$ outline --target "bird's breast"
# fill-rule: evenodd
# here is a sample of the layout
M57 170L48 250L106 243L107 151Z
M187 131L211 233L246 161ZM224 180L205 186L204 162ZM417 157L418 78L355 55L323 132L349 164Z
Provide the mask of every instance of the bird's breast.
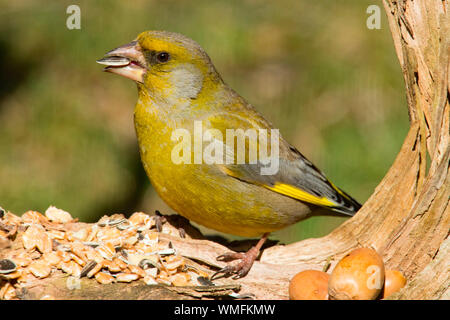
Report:
M144 168L153 186L161 198L173 209L178 213L193 221L213 229L228 233L245 236L252 236L280 229L305 217L311 212L309 208L296 201L252 184L243 182L227 175L221 171L217 165L202 163L194 163L195 140L193 126L193 122L178 120L169 117L163 111L151 108L147 105L138 102L135 109L135 127L138 140L141 158ZM182 159L187 152L188 158Z

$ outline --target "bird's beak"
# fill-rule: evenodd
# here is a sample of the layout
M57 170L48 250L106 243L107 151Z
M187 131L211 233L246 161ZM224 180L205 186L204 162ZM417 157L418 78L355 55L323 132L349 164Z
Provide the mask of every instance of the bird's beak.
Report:
M142 51L137 41L133 41L125 45L119 47L106 53L104 58L97 60L97 63L105 65L104 71L114 73L125 77L140 83L143 83L143 77L147 69L145 59L142 53Z

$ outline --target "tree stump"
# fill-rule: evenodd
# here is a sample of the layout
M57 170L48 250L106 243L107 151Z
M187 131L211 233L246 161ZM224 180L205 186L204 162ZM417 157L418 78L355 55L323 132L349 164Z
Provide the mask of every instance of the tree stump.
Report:
M401 270L409 280L407 286L392 298L413 299L430 299L449 298L450 270L449 232L450 216L449 200L450 196L449 163L450 148L449 143L449 99L450 95L449 80L450 21L447 1L383 0L398 57L405 81L410 123L410 130L394 163L371 197L354 217L323 238L306 240L283 247L273 247L264 252L261 261L286 265L298 265L300 270L303 263L323 264L329 256L339 258L355 247L366 246L376 249L382 256L388 268Z

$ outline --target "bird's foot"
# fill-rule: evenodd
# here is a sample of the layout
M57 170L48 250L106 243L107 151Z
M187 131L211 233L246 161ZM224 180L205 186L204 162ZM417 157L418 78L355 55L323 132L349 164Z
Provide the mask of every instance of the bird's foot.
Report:
M227 252L227 253L220 255L216 258L217 261L221 261L228 262L240 259L244 259L245 255L245 253L239 252Z
M253 247L245 253L229 252L219 256L217 258L218 261L226 261L241 260L237 265L227 266L218 271L211 276L211 280L217 279L221 277L229 276L234 274L233 279L238 279L243 277L247 275L259 254L260 250L258 247Z

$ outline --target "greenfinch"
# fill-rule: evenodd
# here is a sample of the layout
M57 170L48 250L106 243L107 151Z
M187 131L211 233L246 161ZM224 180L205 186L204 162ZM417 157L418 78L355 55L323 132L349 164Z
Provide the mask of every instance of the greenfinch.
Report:
M180 34L163 31L147 31L142 33L132 42L112 50L97 62L106 66L105 71L123 76L137 82L138 98L134 111L134 122L142 163L153 186L161 198L175 211L188 219L217 231L242 236L262 236L258 244L245 253L225 253L217 258L226 261L241 259L238 264L229 266L219 271L224 275L232 275L236 278L245 276L249 271L269 233L283 228L313 215L335 214L354 215L361 205L355 200L328 180L323 173L308 160L294 147L284 140L262 115L224 82L204 50L194 41ZM249 138L253 132L262 133L255 142ZM181 141L190 136L194 141ZM239 145L238 139L243 137L244 142ZM204 141L215 142L212 147ZM230 132L236 135L228 139ZM262 151L270 149L270 154ZM251 155L257 154L256 160Z

